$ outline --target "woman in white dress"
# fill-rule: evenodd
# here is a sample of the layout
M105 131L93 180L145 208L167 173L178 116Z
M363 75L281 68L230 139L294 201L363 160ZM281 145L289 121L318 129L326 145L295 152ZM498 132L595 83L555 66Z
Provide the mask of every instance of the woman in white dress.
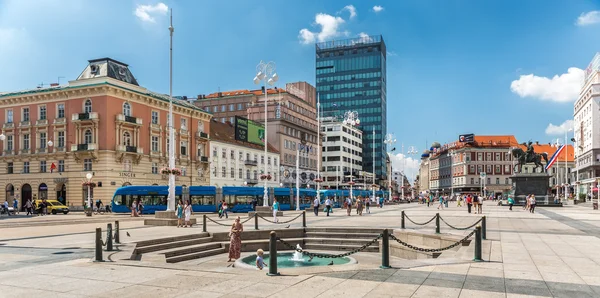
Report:
M192 227L190 220L190 219L192 212L192 207L188 200L186 201L184 209L185 220L185 224L184 227Z

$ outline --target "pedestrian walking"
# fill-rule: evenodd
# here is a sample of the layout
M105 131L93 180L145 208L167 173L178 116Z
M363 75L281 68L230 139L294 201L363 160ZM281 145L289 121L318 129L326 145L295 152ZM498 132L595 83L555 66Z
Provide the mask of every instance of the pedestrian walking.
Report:
M344 205L346 208L347 212L347 216L351 216L352 201L353 200L348 197L347 197L345 201Z
M27 213L26 215L28 216L33 215L33 205L31 199L28 199L25 205Z
M477 195L474 195L473 200L472 198L472 202L474 209L474 213L477 214L479 202L479 197L481 196Z
M535 195L531 195L529 202L530 200L530 208L529 206L530 213L534 213L535 212L534 209L535 211L536 202Z
M472 199L473 199L470 193L469 195L467 195L466 201L468 213L470 214L472 210Z
M478 213L481 214L482 214L482 210L483 202L484 197L480 196L478 199Z
M182 200L179 200L176 209L177 210L176 212L178 220L177 228L183 226L183 222L182 224L183 218L183 205Z
M223 213L227 219L228 217L228 204L227 202L223 200L222 209L223 209Z
M223 217L223 201L220 201L217 208L218 212L218 217L221 218Z
M192 209L192 205L186 199L184 210L185 222L184 227L192 227L191 221Z
M10 216L9 207L8 199L7 201L6 199L2 206L3 212L7 214L7 216Z
M328 216L329 216L331 209L331 200L328 198L326 198L325 203L325 208L327 215Z
M370 198L366 200L366 213L370 214L370 208L371 198Z
M443 211L444 207L444 197L442 196L440 196L438 200L439 200L439 204L437 208L439 211L440 207L441 207Z
M274 197L274 202L272 207L273 213L273 222L278 223L277 214L277 213L280 208L279 207L279 202Z
M356 202L356 206L358 215L361 216L362 216L363 206L363 201L361 197L359 196Z
M510 195L508 198L509 209L511 212L514 204L514 200Z
M13 202L14 213L19 214L18 200L15 198L14 197Z
M319 209L320 203L319 199L320 198L316 197L313 202L314 213L316 217L317 216L318 216Z
M229 256L228 262L232 262L232 260L240 258L241 250L241 234L243 231L243 226L240 220L239 215L235 220L231 227L229 234L230 240L229 253L228 258ZM274 205L278 201L274 200Z
M457 198L457 207L462 207L461 203L462 199L463 198L459 195Z

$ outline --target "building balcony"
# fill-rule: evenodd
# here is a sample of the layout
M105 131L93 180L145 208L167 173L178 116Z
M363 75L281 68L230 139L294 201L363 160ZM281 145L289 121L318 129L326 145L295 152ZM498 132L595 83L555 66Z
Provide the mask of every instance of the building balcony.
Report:
M86 151L90 151L97 150L97 145L94 143L91 143L87 144L81 144L71 145L71 151L73 152Z
M90 112L88 113L76 113L72 114L72 121L82 122L93 121L98 121L99 117L97 112Z
M9 122L11 123L4 123L3 125L3 129L7 130L8 129L14 129L15 125L14 126L14 122Z
M61 147L55 147L55 151L58 152L65 152L66 150L67 149L63 146Z
M197 132L196 133L196 139L201 140L209 140L209 135L204 132L199 131Z
M244 180L246 181L248 185L254 185L258 184L258 179L248 179Z
M62 124L66 124L66 118L62 117L63 118L55 118L53 122L53 124L57 125Z
M19 125L19 127L29 127L31 126L31 122L29 121L21 121Z
M248 160L245 160L244 164L247 166L256 166L258 165L258 161L256 160L252 160L246 159Z
M21 149L20 151L20 154L29 154L31 153L31 149L29 148L25 149Z
M117 116L116 114L116 120L117 122L128 123L135 125L141 126L143 123L142 119L131 116L126 116L122 114L118 114Z
M202 163L209 163L209 158L206 156L197 156L197 161L198 161Z
M15 155L15 153L13 149L8 149L10 150L4 150L3 152L3 156L10 156Z
M37 120L36 121L36 126L47 126L48 124L48 120L46 119L39 119Z
M36 151L37 154L42 154L49 153L49 148L43 147L45 148L37 148Z
M117 151L126 153L139 154L143 154L143 148L134 146L117 145Z

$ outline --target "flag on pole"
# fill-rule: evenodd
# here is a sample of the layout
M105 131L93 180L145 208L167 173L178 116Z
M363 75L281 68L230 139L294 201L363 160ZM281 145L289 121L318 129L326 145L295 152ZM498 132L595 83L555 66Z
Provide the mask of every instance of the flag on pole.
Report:
M549 168L551 168L553 164L557 161L558 157L565 147L565 145L561 145L558 149L552 156L545 167L546 172Z

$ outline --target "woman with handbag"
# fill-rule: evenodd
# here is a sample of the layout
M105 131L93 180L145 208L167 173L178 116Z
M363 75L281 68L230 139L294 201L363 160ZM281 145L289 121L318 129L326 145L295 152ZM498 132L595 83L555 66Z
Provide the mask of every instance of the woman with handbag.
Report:
M234 259L240 258L241 250L241 234L243 231L243 226L240 221L239 215L235 220L231 227L229 235L230 239L229 254L229 258L228 262L230 262Z

